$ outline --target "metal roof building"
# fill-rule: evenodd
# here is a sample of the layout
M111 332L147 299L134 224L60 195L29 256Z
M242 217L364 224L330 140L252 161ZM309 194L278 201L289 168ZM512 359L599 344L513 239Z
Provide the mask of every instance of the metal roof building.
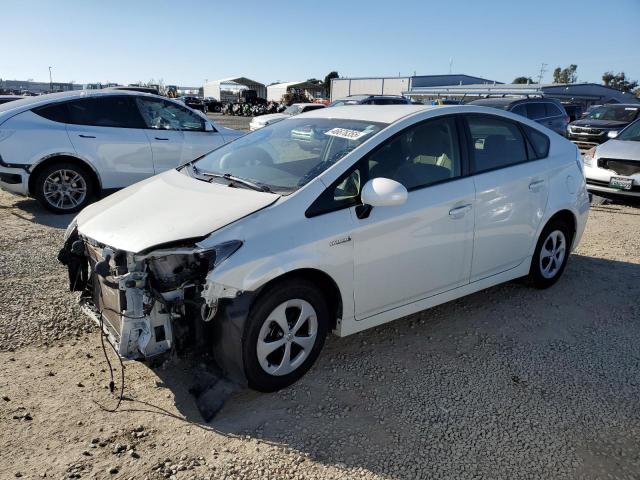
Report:
M462 100L472 99L490 96L543 96L554 98L567 103L580 103L586 106L608 103L639 103L640 100L631 93L626 93L601 84L589 83L577 83L573 84L501 84L491 85L483 84L419 87L406 90L403 94L417 100L428 100L436 98L448 98Z
M374 77L352 78L342 78L332 79L331 86L331 101L353 95L400 95L404 92L420 87L428 87L450 85L483 84L501 84L493 80L462 74L447 74L443 75L419 75L400 77Z
M243 77L231 77L214 81L208 82L203 86L204 97L212 97L221 101L225 100L224 96L231 96L237 99L238 93L242 90L255 90L259 98L266 98L267 93L266 86L259 82Z

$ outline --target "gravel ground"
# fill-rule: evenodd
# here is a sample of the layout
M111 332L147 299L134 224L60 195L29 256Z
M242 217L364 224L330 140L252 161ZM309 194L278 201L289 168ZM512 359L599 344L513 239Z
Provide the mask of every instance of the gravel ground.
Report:
M640 326L640 209L616 205L593 207L582 243L571 259L562 280L548 291L536 291L514 281L366 332L342 339L330 337L317 365L295 386L275 394L236 391L211 423L203 422L190 392L204 375L204 366L174 359L152 369L138 362L126 362L125 400L116 414L100 409L116 405L106 386L109 379L97 332L76 309L74 296L66 291L65 271L54 260L68 218L45 215L31 200L19 200L0 191L0 397L0 478L50 478L261 478L309 478L566 479L640 479Z

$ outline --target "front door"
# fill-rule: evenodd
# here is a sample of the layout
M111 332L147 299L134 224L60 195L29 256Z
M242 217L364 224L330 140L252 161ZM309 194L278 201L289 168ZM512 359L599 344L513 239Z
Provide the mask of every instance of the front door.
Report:
M474 219L474 185L471 177L464 177L465 169L458 138L459 122L451 116L427 121L409 128L388 140L359 164L364 178L387 177L402 183L409 191L407 203L400 206L373 208L365 218L357 218L356 206L351 208L355 225L352 236L354 244L354 296L356 316L358 320L461 286L469 282L472 254Z
M172 102L150 97L137 97L136 100L141 114L146 126L145 133L152 148L154 170L156 174L174 168L187 161L184 154L184 145L185 137L177 109Z
M472 282L516 267L526 260L531 251L537 229L545 210L548 193L547 175L544 168L549 160L532 158L532 151L528 146L518 123L492 115L466 115L470 136L470 146L476 194L475 211L475 232L471 278Z

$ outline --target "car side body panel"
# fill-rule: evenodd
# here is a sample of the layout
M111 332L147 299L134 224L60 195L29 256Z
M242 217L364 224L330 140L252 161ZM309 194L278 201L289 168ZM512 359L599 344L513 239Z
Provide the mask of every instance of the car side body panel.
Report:
M543 160L530 162L525 176L544 180L542 192L529 202L531 207L523 217L522 225L516 228L515 236L521 236L524 243L518 255L519 260L506 268L488 273L460 286L452 285L449 289L433 291L425 297L409 299L405 303L356 321L354 297L354 247L354 229L358 224L352 209L345 209L311 218L303 217L300 205L309 205L331 184L364 155L396 133L417 121L441 115L438 108L416 113L394 123L368 142L355 149L340 162L324 172L303 189L288 197L283 197L273 205L215 233L203 242L211 245L235 239L242 239L246 244L229 259L207 275L207 282L242 291L256 291L269 282L289 272L302 269L316 269L329 275L339 288L343 306L342 318L338 319L335 333L342 336L354 333L527 274L538 237L545 224L556 213L562 210L569 210L576 218L577 229L574 245L578 242L584 228L588 211L588 200L581 171L576 160L576 148L560 136L545 130L551 141L550 156ZM507 113L502 115L540 130L538 123ZM456 113L490 113L485 109L470 107L456 107ZM530 181L526 181L527 196ZM396 281L390 277L387 282Z

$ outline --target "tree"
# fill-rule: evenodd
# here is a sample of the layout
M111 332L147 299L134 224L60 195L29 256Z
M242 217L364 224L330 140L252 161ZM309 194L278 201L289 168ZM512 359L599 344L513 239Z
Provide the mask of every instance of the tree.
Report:
M512 83L515 84L527 84L534 83L531 77L520 76L520 77L515 78Z
M568 67L563 69L560 67L556 68L553 73L553 83L565 83L563 84L572 83L576 83L577 79L576 69L578 68L576 64L572 64Z
M338 72L334 71L331 72L325 76L324 83L324 89L326 97L330 97L331 85L331 80L335 78L339 78Z
M632 81L626 77L626 73L622 72L615 74L611 71L608 71L603 74L602 78L604 85L624 92L631 92L638 87L638 81Z

